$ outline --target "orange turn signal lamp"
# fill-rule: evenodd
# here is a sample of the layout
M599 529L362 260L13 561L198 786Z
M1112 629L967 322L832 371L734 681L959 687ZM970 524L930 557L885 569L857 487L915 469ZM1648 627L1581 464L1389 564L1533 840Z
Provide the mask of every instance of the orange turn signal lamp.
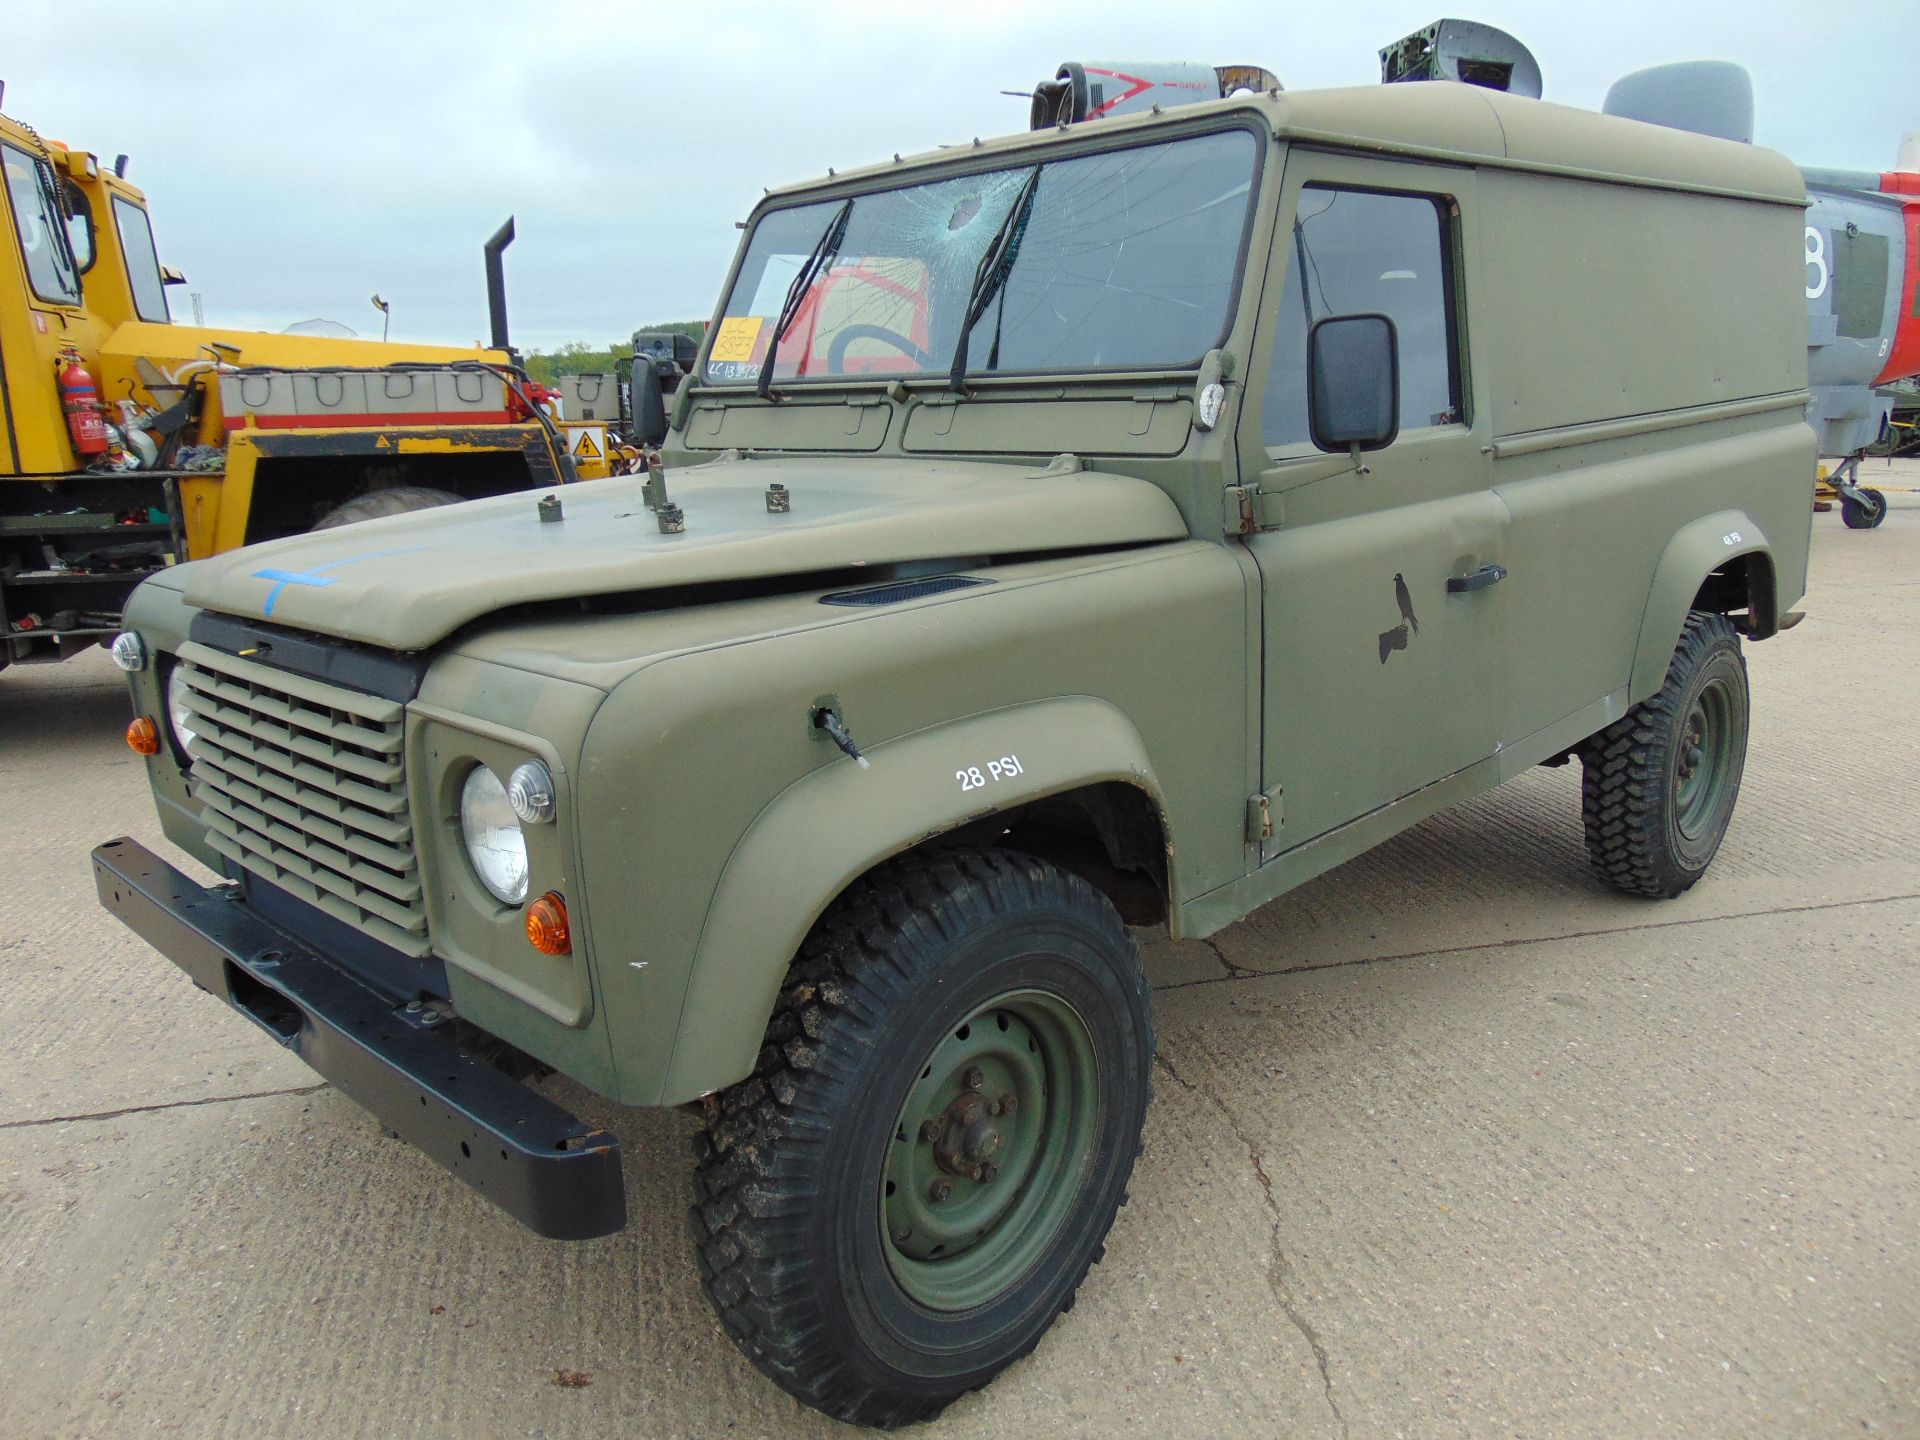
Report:
M157 724L151 717L142 716L132 720L125 733L126 744L138 755L149 757L157 755L161 747L161 738Z
M571 939L567 912L564 900L558 893L549 891L531 903L526 913L526 932L530 943L541 953L556 956L569 954L571 950Z

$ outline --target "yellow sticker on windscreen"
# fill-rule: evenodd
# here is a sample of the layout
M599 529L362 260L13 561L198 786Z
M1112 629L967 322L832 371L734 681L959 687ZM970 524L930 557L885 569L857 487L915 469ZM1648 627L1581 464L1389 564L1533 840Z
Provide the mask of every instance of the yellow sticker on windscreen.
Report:
M764 323L764 318L759 316L739 316L723 318L709 354L709 360L719 362L746 362L751 360L755 344Z

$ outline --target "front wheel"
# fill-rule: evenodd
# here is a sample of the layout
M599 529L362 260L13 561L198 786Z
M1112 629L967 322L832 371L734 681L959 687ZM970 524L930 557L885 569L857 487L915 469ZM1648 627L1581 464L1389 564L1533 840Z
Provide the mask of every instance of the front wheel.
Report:
M842 1420L889 1427L927 1418L1028 1351L1072 1300L1126 1195L1148 1102L1153 1038L1148 994L1133 941L1110 903L1084 881L1034 857L993 850L943 850L900 858L856 884L816 926L789 974L756 1073L708 1102L708 1126L698 1142L700 1196L693 1221L703 1284L726 1330L759 1369L803 1402Z
M1583 749L1583 820L1589 860L1596 874L1618 890L1658 898L1674 898L1696 883L1717 853L1733 812L1743 774L1748 735L1749 689L1738 635L1723 615L1690 612L1661 690L1589 741Z
M460 503L464 497L444 490L418 486L395 486L369 492L347 501L329 511L311 527L315 532L371 519Z
M1884 493L1875 488L1861 487L1858 492L1862 500L1857 503L1843 494L1841 504L1843 522L1848 529L1875 529L1884 521L1887 511L1887 503Z

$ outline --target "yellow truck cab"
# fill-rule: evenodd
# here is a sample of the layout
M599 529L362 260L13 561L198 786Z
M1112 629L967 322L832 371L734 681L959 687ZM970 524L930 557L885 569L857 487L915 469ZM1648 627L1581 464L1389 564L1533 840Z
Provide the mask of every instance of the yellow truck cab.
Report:
M0 663L57 660L110 640L134 585L167 566L269 538L575 478L575 466L544 392L529 383L505 344L504 302L494 284L495 346L483 350L204 328L173 324L166 290L182 278L161 265L145 197L125 176L126 155L104 164L97 154L44 138L26 124L0 114L0 160L5 179L0 241Z

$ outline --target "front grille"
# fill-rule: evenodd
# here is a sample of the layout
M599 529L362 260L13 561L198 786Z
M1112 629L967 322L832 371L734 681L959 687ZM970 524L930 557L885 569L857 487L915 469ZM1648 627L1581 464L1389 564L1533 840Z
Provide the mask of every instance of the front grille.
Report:
M423 894L412 839L404 771L404 706L398 702L325 684L238 658L196 643L182 645L178 659L195 723L190 772L191 794L201 805L211 847L245 869L410 956L429 954Z

